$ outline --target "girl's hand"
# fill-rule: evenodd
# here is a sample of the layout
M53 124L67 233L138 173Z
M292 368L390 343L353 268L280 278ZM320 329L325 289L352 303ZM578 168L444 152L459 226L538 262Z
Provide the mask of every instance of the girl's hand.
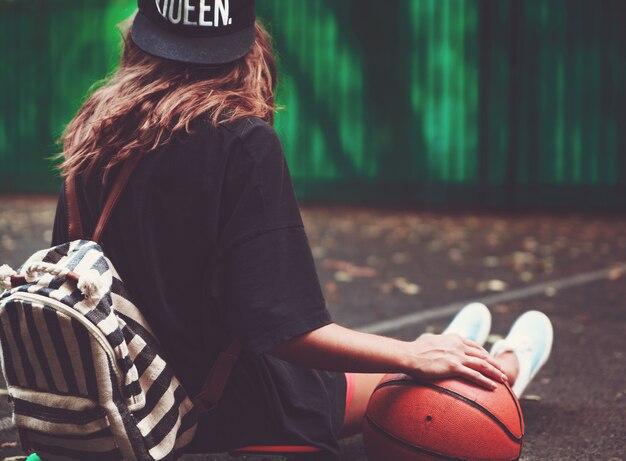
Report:
M411 343L411 347L415 360L412 368L404 372L410 376L420 379L438 379L452 377L464 378L481 386L490 389L497 387L494 380L504 383L507 379L500 366L488 352L475 342L455 334L446 334L442 335L424 335Z

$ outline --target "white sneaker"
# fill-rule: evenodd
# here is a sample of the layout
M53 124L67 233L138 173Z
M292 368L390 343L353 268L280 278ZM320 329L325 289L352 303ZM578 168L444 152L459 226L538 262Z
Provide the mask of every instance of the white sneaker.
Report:
M470 339L474 341L482 346L486 341L490 331L491 325L491 315L487 307L483 304L475 302L467 305L459 311L449 325L441 334L452 333L456 333L463 337Z
M538 311L527 311L516 320L506 338L495 342L490 352L493 357L509 350L515 354L519 362L519 371L518 376L512 388L517 397L521 396L527 386L547 360L551 351L553 339L553 329L549 318L544 314Z

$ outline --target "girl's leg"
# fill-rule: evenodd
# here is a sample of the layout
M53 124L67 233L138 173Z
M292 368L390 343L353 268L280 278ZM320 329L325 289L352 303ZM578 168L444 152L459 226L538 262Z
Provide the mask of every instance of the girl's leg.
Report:
M378 384L386 374L348 373L346 373L347 384L353 388L346 393L351 396L346 403L346 408L343 426L340 435L341 439L362 432L362 423L370 397Z
M497 355L495 358L497 362L501 365L503 371L507 377L509 382L509 386L513 386L516 380L519 373L519 362L516 355L512 352L508 351Z

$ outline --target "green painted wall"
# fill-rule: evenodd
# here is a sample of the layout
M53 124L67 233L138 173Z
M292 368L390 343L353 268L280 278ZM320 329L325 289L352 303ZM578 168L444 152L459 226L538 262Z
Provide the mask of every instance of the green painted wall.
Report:
M565 206L626 209L626 26L626 1L616 0L392 0L257 0L259 15L265 19L276 40L283 73L279 99L284 108L276 120L299 196L303 199L389 201L418 203L511 206ZM0 191L55 191L59 184L45 158L55 151L54 140L77 109L91 84L105 75L115 63L119 39L114 25L133 12L134 0L0 0L0 37L9 56L2 61L0 104Z
M126 0L0 0L0 40L4 55L0 65L0 185L1 192L34 192L57 191L60 184L57 174L52 171L52 163L46 159L60 149L55 144L65 125L77 111L91 86L113 68L117 60L120 37L115 25L134 12L133 2Z

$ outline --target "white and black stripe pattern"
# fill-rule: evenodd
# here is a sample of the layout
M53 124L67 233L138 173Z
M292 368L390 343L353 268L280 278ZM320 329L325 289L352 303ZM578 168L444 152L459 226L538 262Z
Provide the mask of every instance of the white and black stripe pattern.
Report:
M0 345L3 370L14 405L14 421L24 436L23 443L47 460L176 460L195 435L197 418L191 401L170 367L160 356L158 343L145 319L134 305L118 274L95 242L78 240L33 254L19 270L30 282L5 291L0 297ZM55 274L65 274L68 269L79 276L79 284L88 278L90 292L83 294L74 281ZM44 270L54 264L55 271Z

